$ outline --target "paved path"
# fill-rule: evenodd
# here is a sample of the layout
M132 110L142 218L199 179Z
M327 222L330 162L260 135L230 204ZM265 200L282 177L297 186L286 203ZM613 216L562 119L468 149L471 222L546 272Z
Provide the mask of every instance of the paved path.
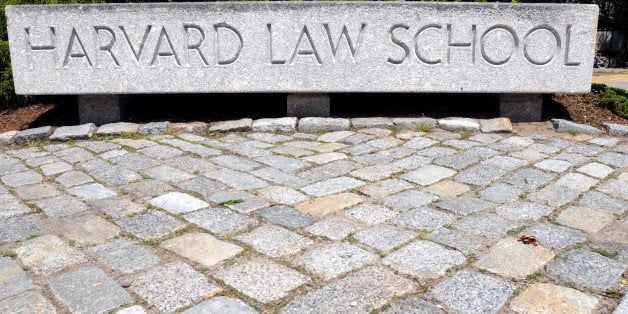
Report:
M628 297L621 298L627 287L621 281L628 263L628 141L609 137L563 139L558 137L470 134L432 131L427 133L371 129L317 134L244 133L205 137L190 134L42 144L20 149L0 149L0 298L0 311L97 313L122 309L122 313L161 312L211 313L238 312L332 313L381 311L400 313L416 310L421 313L476 312L558 310L566 312L611 312L622 302L616 313L627 313ZM535 236L527 245L517 240L520 235Z
M593 83L602 83L611 86L619 88L628 89L628 72L621 72L619 73L597 73L593 78Z

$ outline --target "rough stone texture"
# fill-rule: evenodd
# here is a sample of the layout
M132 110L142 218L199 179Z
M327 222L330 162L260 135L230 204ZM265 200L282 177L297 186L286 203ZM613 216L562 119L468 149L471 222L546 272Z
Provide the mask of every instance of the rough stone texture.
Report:
M466 192L470 190L470 186L454 181L449 180L445 180L431 185L425 188L424 191L438 196L442 199L448 199L457 196Z
M293 117L286 117L282 118L269 118L254 120L252 123L252 131L257 132L293 132L296 130L297 118Z
M509 118L513 122L532 122L541 121L542 117L542 110L543 94L501 94L499 98L500 116Z
M222 121L214 122L210 123L208 130L210 132L233 132L250 131L253 120L249 118L244 118L237 120Z
M160 262L160 258L148 249L144 247L133 244L126 240L115 240L115 241L99 245L88 249L89 254L90 254L108 267L124 273L132 273L155 265Z
M628 313L628 297L626 294L622 299L622 300L613 313L614 314Z
M373 118L355 118L351 119L351 123L354 127L359 129L366 128L387 128L395 126L391 119L387 118L379 117L375 117Z
M513 284L494 277L469 271L462 271L457 273L450 279L438 285L429 291L428 295L434 298L437 302L441 303L453 311L475 313L496 313L506 302L511 296L516 287Z
M264 225L248 233L243 234L235 238L253 247L258 251L271 257L278 257L286 255L290 255L298 252L302 249L313 244L313 241L298 234L287 230L283 228L271 225Z
M375 254L348 243L336 243L317 247L307 252L299 258L298 263L310 272L320 276L325 280L329 280L337 277L343 274L362 267L372 262L378 258Z
M563 249L569 247L586 240L586 235L581 231L561 226L557 226L553 224L544 223L528 228L519 234L521 235L525 234L535 236L541 245L558 249Z
M84 255L68 246L67 244L57 237L52 235L46 235L26 241L19 247L15 249L16 256L23 264L36 274L45 275L49 275L68 267L77 264L87 262L87 258Z
M385 197L381 201L382 204L392 209L400 211L405 211L435 202L435 201L439 199L435 196L427 193L410 190Z
M468 216L461 220L457 221L453 224L454 227L464 232L484 237L491 240L499 238L507 234L508 231L517 227L521 224L504 219L499 216L489 213L484 213L484 212Z
M602 125L610 135L617 136L628 136L628 126L620 124L607 123L603 123Z
M409 280L396 275L391 271L381 267L368 267L341 280L297 298L286 306L283 310L284 313L352 313L356 312L361 313L367 313L384 305L396 296L402 295L413 292L417 286Z
M387 314L404 314L408 313L435 314L446 314L443 310L431 304L426 301L419 298L409 298L392 304L390 308L382 313Z
M118 95L99 95L97 93L88 93L92 95L79 95L78 100L79 122L82 123L93 123L97 125L101 125L111 123L120 122L123 112L121 101L121 97Z
M365 204L346 211L346 214L352 217L372 225L379 224L393 218L398 214L394 211L382 206L370 204Z
M33 171L28 170L26 171L18 172L9 174L1 177L0 179L5 185L13 188L22 186L42 182L43 178L40 174Z
M151 122L140 126L138 132L139 134L146 135L153 135L163 133L167 131L168 130L169 122L165 121L161 122Z
M73 241L78 245L87 245L103 243L115 237L119 234L120 230L117 226L98 216L92 213L84 213L78 215L66 217L59 219L57 223L57 232L61 234L68 239Z
M378 250L382 252L387 252L413 239L416 235L414 232L402 230L397 228L386 225L378 225L370 229L359 232L354 235L354 238L360 242Z
M50 133L52 129L50 126L44 126L42 127L28 129L18 132L13 138L13 142L18 145L22 145L29 141L39 140L47 137Z
M207 123L201 122L195 121L197 122L181 123L171 123L168 128L173 132L180 133L205 133L207 130Z
M138 295L152 305L165 312L172 312L176 309L190 305L213 293L217 292L218 288L212 284L208 282L206 277L188 265L179 261L175 261L146 271L138 275L131 285L131 289Z
M20 266L9 257L0 257L0 274L2 274L0 285L0 300L10 296L15 295L24 291L31 290L35 288L33 281L27 277L25 273Z
M613 172L613 169L603 164L597 163L598 162L593 162L581 167L577 169L577 171L588 175L599 179L603 179Z
M235 314L256 314L257 312L251 307L247 305L240 300L228 297L223 296L219 296L203 302L191 308L184 311L183 314L199 314L212 313Z
M107 216L114 219L119 219L127 216L141 212L147 209L145 206L132 201L126 196L122 196L120 197L114 197L103 199L99 199L90 201L90 203L94 209Z
M570 206L562 212L556 219L557 222L566 226L578 229L587 232L594 233L611 224L614 220L613 215L595 210L585 207Z
M447 118L445 119L439 119L438 124L440 128L451 131L459 131L476 132L480 130L480 124L475 119L463 118Z
M554 252L541 246L527 245L520 242L513 238L506 238L497 243L498 244L491 248L490 252L475 263L476 267L490 271L499 275L516 279L523 279L527 276L539 270L555 256Z
M440 228L431 233L429 236L432 240L456 249L466 254L473 252L479 249L483 245L482 241L462 235L455 231L445 228Z
M211 195L207 198L211 201L220 204L224 204L224 206L241 213L249 213L260 208L264 208L270 205L267 201L262 198L252 194L242 191L233 189L233 190L222 191ZM239 200L243 200L243 202L232 204L228 201Z
M214 208L212 209L202 210L190 213L183 216L184 219L202 228L214 233L222 235L236 232L247 228L256 224L256 221L239 213L236 213L226 208Z
M182 223L171 217L159 211L150 212L123 219L117 221L117 224L128 232L139 238L144 240L160 238L175 232L175 231L184 227Z
M307 117L299 120L298 129L299 131L304 132L313 133L325 131L343 131L348 130L350 126L350 122L348 119L338 118L329 118Z
M481 211L488 208L492 206L492 204L475 198L466 196L455 198L443 201L435 204L439 208L458 214L463 215L467 215L474 212Z
M311 216L304 214L291 208L286 206L279 205L262 209L255 211L256 214L266 219L275 224L283 226L290 229L294 229L303 227L309 225L315 221Z
M294 205L305 201L309 199L307 196L299 192L289 188L280 186L270 186L261 189L257 191L257 194L265 198L271 202L271 203L280 204Z
M139 124L126 122L118 122L114 123L111 123L100 126L94 134L104 136L122 134L133 134L138 132L139 128Z
M174 214L178 214L185 213L201 209L209 206L209 204L199 199L187 194L178 192L171 192L164 195L155 198L150 200L149 203L154 206L165 210L169 212Z
M117 196L117 193L110 189L103 186L102 184L95 183L81 186L74 187L66 191L71 194L80 198L84 200L91 200L102 199Z
M296 211L297 210L315 217L321 217L334 212L357 205L365 201L365 197L354 193L341 193L312 199L312 200L301 203L295 206Z
M586 289L591 288L603 291L610 288L613 284L617 282L627 267L626 264L618 262L598 254L580 249L571 251L561 258L556 259L547 264L546 271L560 280L570 282L578 286Z
M240 292L261 302L268 303L280 298L286 296L289 291L310 281L309 278L291 269L267 260L257 258L253 260L239 262L229 267L214 274L215 277L221 279L228 285L233 287Z
M72 126L63 126L56 129L49 138L51 140L66 141L70 139L84 139L88 138L92 136L96 128L95 123L87 123L82 125Z
M337 241L342 240L350 234L362 228L362 224L356 220L344 215L338 215L321 220L306 228L309 233Z
M431 118L422 117L420 118L393 118L392 120L395 126L401 129L410 130L415 130L423 128L432 128L436 126L437 122L435 119Z
M555 285L547 283L534 283L516 297L510 303L510 308L517 313L539 313L543 312L560 313L593 313L598 303L598 299L594 297L574 289Z
M242 248L236 245L223 241L219 240L208 234L200 233L190 233L162 242L160 246L177 254L208 267L212 266L226 259L228 259L242 252Z
M55 197L42 200L35 203L37 207L41 209L47 216L54 217L61 217L85 211L90 208L84 203L77 198L69 195L62 195L64 194Z
M1 300L0 301L0 312L4 313L23 314L39 313L42 314L52 314L56 313L54 306L39 293L34 291L29 291Z
M512 126L511 122L509 118L497 118L493 119L485 119L479 120L480 124L480 128L482 132L489 133L508 133L512 132Z
M444 225L452 222L455 220L455 216L449 213L442 212L428 207L421 207L416 209L408 211L399 215L394 219L394 223L403 227L421 230L433 230Z
M13 131L9 131L1 133L0 134L0 144L3 145L10 145L14 143L14 136L20 132L15 130Z
M415 170L411 172L404 174L401 178L418 184L424 186L430 185L443 179L453 176L456 172L450 169L438 166L432 165L426 165Z
M553 125L557 132L566 132L570 131L579 133L597 135L602 133L602 131L592 126L585 124L579 124L571 121L560 119L552 119L551 121Z
M22 240L34 236L42 234L43 230L39 221L35 215L25 215L27 216L22 216L0 219L0 241L8 242Z
M420 278L431 279L444 275L447 270L454 266L462 264L466 261L464 255L457 251L448 249L436 243L421 240L410 244L390 254L383 259L384 265L390 265L402 273L409 274Z
M536 203L530 202L521 202L518 201L505 204L496 208L496 212L501 215L509 219L516 220L537 220L544 216L548 215L554 210L552 207Z
M287 106L286 115L289 117L296 117L300 118L305 117L330 117L330 98L328 94L291 94L287 96Z
M30 213L31 209L25 205L21 203L18 199L11 195L7 193L8 194L0 194L0 218L5 218Z
M117 308L125 304L129 304L133 302L129 294L112 279L106 276L104 272L95 267L86 267L73 272L63 274L53 278L48 281L50 287L54 295L64 303L73 313L87 313L106 312ZM77 290L76 287L82 287Z

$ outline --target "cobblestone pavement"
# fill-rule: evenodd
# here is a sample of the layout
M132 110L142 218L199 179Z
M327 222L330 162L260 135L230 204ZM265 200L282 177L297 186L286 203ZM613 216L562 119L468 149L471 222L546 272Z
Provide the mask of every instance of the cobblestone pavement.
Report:
M558 135L554 137L456 133L433 129L427 133L378 129L312 134L238 133L202 136L190 134L119 137L62 143L44 142L0 151L0 312L116 312L127 313L184 311L188 313L333 312L441 313L446 312L531 312L538 311L627 313L628 297L623 297L628 258L628 142L623 138ZM521 235L536 236L537 245L517 241Z

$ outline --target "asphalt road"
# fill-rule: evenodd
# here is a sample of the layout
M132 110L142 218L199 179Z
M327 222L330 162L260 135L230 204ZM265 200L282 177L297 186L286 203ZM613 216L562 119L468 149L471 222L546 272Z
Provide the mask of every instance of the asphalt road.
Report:
M593 81L595 83L602 83L611 86L626 89L628 89L628 70L627 72L613 73L600 73L598 76L598 73L594 74Z

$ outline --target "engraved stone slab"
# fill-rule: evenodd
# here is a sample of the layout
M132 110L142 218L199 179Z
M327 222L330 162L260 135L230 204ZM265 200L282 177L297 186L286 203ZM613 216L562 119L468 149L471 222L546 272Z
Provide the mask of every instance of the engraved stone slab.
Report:
M598 9L595 5L459 3L317 3L304 2L294 3L242 2L238 3L180 3L8 6L6 11L15 89L18 94L117 94L140 93L257 92L494 92L505 93L588 92L590 88Z

